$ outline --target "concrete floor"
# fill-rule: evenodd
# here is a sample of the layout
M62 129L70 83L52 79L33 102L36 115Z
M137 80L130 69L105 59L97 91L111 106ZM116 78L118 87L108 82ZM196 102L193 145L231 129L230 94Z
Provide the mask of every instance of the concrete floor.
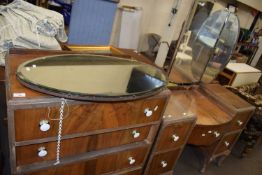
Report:
M262 175L262 142L261 142L256 145L256 147L246 156L248 157L240 158L236 157L238 156L231 155L227 157L221 167L216 166L216 164L214 163L209 164L206 171L203 175ZM201 175L199 171L200 167L200 163L199 159L191 147L186 147L179 160L176 165L174 175Z

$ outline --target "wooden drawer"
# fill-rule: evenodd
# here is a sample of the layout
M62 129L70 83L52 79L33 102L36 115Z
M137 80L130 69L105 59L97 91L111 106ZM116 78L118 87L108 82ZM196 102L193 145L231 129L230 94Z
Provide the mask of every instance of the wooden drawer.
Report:
M210 145L217 141L223 136L225 132L227 132L230 122L226 124L217 126L201 126L197 125L193 130L189 138L188 143L190 144L206 146Z
M95 135L91 135L89 136L70 139L63 140L61 143L61 158L72 156L76 156L87 152L100 150L103 149L122 145L140 141L147 139L151 126L145 126L147 127L142 127L106 133ZM16 151L17 165L22 165L51 160L56 160L56 141L52 142L31 145L16 147ZM40 157L38 155L40 150L46 151L47 155Z
M179 157L180 151L180 149L176 149L176 150L171 151L159 154L154 155L147 168L146 174L149 175L159 175L163 173L166 173L170 171L173 171L176 161Z
M128 102L110 103L94 103L78 105L70 105L68 110L65 109L65 115L66 117L63 122L63 130L62 135L65 135L79 133L94 131L105 129L110 129L127 126L139 124L144 124L160 120L161 113L164 107L166 98L162 97L163 98L151 98L147 99ZM47 137L53 137L57 135L58 124L58 120L50 120L50 118L59 118L59 107L42 108L24 109L15 110L14 114L15 118L15 135L16 141L20 141L44 138ZM48 121L50 125L50 129L46 131L41 131L39 126L42 120ZM147 111L147 114L144 112Z
M231 150L231 149L235 143L238 138L240 134L241 133L233 133L235 134L231 134L224 136L224 137L219 144L218 148L216 149L215 154L218 154L223 152L227 150Z
M142 168L135 170L129 170L122 172L118 173L114 173L111 175L142 175Z
M230 128L230 131L233 131L243 129L248 121L249 121L251 114L254 111L245 111L247 112L243 112L239 114L237 114L237 115L232 122L232 124Z
M26 175L82 175L99 175L116 171L132 168L139 166L141 166L144 162L148 149L148 147L141 147L130 150L119 152L107 155L101 156L100 156L96 158L81 162L71 164L57 167L55 167L44 170L29 173ZM135 162L130 163L130 160L135 160Z
M186 141L188 135L191 130L193 122L194 121L189 121L191 122L183 122L172 124L165 126L164 125L162 129L160 132L159 139L156 144L157 144L155 152L156 151L161 151L175 148L183 145Z

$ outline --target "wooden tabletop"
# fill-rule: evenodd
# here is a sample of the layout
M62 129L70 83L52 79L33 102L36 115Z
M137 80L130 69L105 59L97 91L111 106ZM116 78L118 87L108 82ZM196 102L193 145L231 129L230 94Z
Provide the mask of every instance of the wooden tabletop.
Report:
M227 108L232 115L233 115L238 112L243 111L251 111L255 109L256 108L241 98L224 87L218 84L205 84L202 89L206 92L207 92L209 96L213 97L215 99L224 106L225 110Z
M203 94L200 90L200 88L194 88L196 89L188 90L182 90L172 91L172 94L170 98L168 106L167 105L166 115L171 114L175 115L179 115L181 113L192 114L192 113L196 115L197 117L197 125L218 125L226 123L231 121L232 119L231 115L230 115L222 110L215 102L208 97Z

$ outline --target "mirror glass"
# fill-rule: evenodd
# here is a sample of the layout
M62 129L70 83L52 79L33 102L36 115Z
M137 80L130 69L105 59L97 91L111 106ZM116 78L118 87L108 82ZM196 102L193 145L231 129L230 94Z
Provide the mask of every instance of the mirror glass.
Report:
M170 80L176 83L196 83L200 82L208 83L215 79L217 75L221 72L228 62L230 58L237 40L239 32L239 22L237 16L227 10L221 10L213 13L209 16L206 19L199 28L195 25L194 30L188 30L185 35L187 38L187 42L183 42L179 47L172 69L170 73Z
M219 36L215 43L210 43L209 39L204 40L205 46L206 44L210 44L212 45L208 46L212 48L212 53L201 78L201 82L208 83L215 79L218 74L223 70L227 63L228 63L233 51L238 38L239 32L239 23L238 19L236 15L232 13L228 13L227 11L223 11L219 12L215 12L213 16L213 20L221 20L226 17L224 25L222 21L220 22L223 24L221 29L219 34L217 35ZM213 28L219 28L218 26L214 26ZM211 30L210 33L212 33ZM196 58L198 57L193 57Z
M58 55L39 58L25 62L18 67L17 72L17 77L23 85L38 91L57 96L62 97L81 100L98 101L117 101L135 99L147 96L149 96L161 91L166 86L167 82L166 76L162 72L162 71L153 66L129 59L124 59L116 57L84 54L77 54L71 55Z

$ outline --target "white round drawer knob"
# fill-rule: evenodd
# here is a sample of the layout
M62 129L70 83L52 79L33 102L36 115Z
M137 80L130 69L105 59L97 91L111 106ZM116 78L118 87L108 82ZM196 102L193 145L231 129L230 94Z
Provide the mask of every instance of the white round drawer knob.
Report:
M134 138L138 138L140 135L140 133L135 130L132 132Z
M167 165L167 162L165 161L161 161L161 165L164 169Z
M48 131L50 128L50 124L48 120L41 120L39 124L40 130L44 132Z
M241 126L243 123L241 120L237 120L238 125Z
M129 161L130 166L131 165L135 163L136 161L133 157L129 157L128 159Z
M38 156L41 157L45 157L47 154L47 149L46 151L45 147L40 147L38 150Z
M152 116L153 112L153 111L148 108L147 107L144 111L144 112L146 116L147 117L148 117Z
M176 142L178 141L180 137L175 134L173 136L172 134L173 141Z
M226 141L224 142L226 147L228 147L230 145L229 142Z

